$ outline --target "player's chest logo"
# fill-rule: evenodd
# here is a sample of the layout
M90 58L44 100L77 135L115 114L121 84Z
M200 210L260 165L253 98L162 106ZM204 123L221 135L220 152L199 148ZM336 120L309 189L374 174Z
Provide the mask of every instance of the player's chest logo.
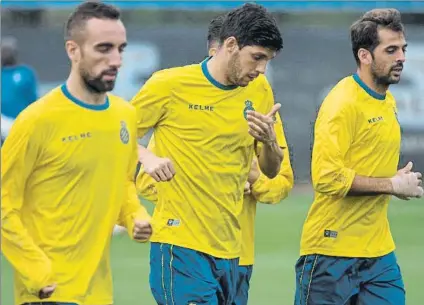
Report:
M213 112L214 110L214 106L205 105L197 104L189 104L188 107L189 110L204 111L209 112Z
M75 142L86 139L92 138L92 133L90 132L80 132L82 133L66 136L62 137L62 142L66 143Z
M253 108L253 103L251 101L247 100L245 102L245 108L243 110L243 114L245 119L247 120L247 111L255 111L254 106Z
M123 144L127 144L129 141L129 132L126 125L126 122L122 121L119 123L121 124L120 133L120 137L121 141Z
M375 117L369 118L368 121L369 124L377 123L382 122L384 121L384 117L382 116L377 116Z

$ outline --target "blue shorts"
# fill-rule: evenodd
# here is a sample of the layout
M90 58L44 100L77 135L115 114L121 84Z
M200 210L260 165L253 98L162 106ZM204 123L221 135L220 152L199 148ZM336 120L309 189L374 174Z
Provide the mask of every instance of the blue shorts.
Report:
M190 249L168 244L158 243L151 243L150 260L150 285L152 293L158 305L185 305L190 304L227 305L231 305L235 298L239 259L226 259L218 258Z
M405 305L405 290L400 269L397 263L395 254L393 252L384 256L375 258L358 258L336 257L320 255L309 255L300 257L296 265L296 286L295 305L340 305L344 304L351 305Z
M250 285L250 281L252 274L253 269L253 265L250 265L246 266L240 266L238 267L238 271L237 290L235 299L232 304L235 305L247 305L248 303L248 293Z

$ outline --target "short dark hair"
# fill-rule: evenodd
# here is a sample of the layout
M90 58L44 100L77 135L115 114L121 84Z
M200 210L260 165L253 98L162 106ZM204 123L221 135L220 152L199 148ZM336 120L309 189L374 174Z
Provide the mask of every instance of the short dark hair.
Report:
M238 43L239 48L242 48L246 46L259 46L272 49L278 52L283 48L283 40L275 19L263 6L256 4L248 3L229 12L224 19L220 33L220 43L224 42L228 37L235 37Z
M220 32L224 21L225 15L223 14L218 16L217 16L210 21L208 28L207 41L208 49L209 49L211 44L220 40Z
M94 18L96 19L100 19L119 20L121 15L119 10L115 7L111 5L96 1L88 1L79 5L71 14L68 19L66 23L65 30L65 41L73 39L74 33L76 28L80 28L85 25L87 21Z
M350 29L351 42L353 54L358 65L360 62L358 55L359 49L364 48L372 53L379 44L380 43L379 38L378 30L383 28L398 32L404 32L404 27L401 20L401 15L399 11L395 9L373 9L373 10L366 12L360 19L353 23Z

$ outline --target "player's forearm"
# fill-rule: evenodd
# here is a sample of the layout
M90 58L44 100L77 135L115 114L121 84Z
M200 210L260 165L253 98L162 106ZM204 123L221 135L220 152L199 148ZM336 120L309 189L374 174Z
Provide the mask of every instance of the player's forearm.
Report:
M384 194L390 195L393 194L393 186L389 178L378 178L368 177L357 175L356 174L350 189L347 195L350 196L368 196Z
M139 144L138 147L138 158L141 163L144 164L143 161L146 157L148 158L149 156L154 155L150 150L143 146Z
M271 179L277 176L280 170L281 164L283 160L283 152L276 142L272 142L270 143L264 144L258 159L259 166L261 170L264 175Z
M7 209L7 203L3 201L1 220L1 249L4 256L10 263L14 269L20 276L23 281L23 285L27 288L30 293L37 295L41 288L51 284L50 280L52 269L51 262L43 251L37 246L24 227L20 219L18 211Z

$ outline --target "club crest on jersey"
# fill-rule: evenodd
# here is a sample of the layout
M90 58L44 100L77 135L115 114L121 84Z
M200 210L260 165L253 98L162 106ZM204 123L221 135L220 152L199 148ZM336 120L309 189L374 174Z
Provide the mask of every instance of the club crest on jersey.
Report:
M121 126L120 133L120 138L122 142L122 143L127 144L129 141L129 132L124 121L122 121L120 122Z
M255 111L255 109L253 107L253 103L251 101L247 100L245 102L245 107L243 111L244 117L246 120L247 118L247 111Z

